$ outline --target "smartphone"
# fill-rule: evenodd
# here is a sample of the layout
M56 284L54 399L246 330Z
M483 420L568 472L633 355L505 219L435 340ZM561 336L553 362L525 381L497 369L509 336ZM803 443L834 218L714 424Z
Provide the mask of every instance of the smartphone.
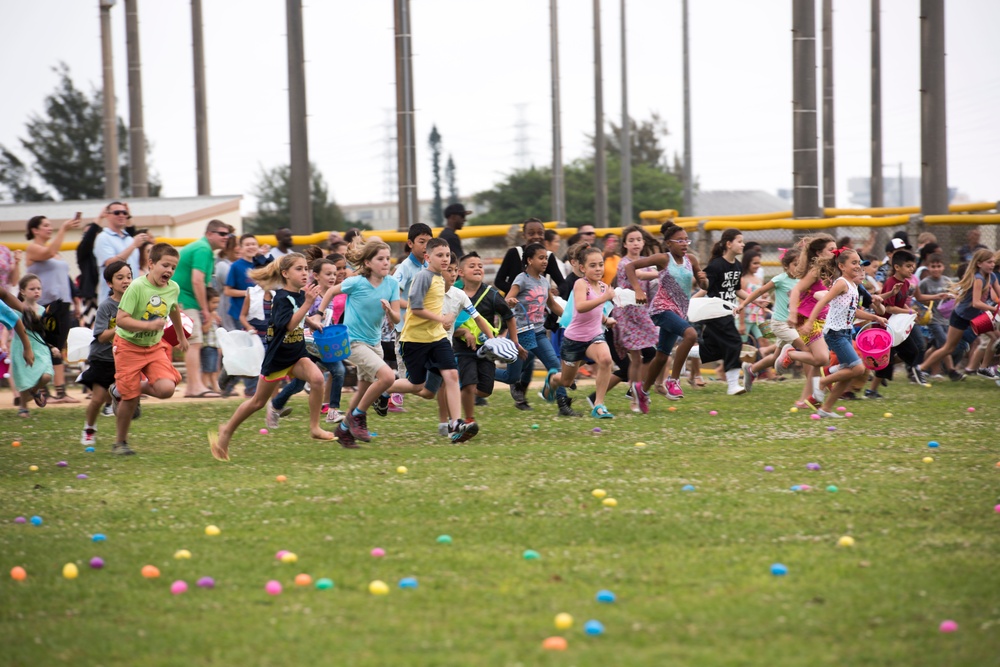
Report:
M76 211L75 217L74 219L78 220L82 219L82 212L78 211L77 213Z
M147 229L139 229L137 230L136 231L136 235L141 234L149 234L149 230Z

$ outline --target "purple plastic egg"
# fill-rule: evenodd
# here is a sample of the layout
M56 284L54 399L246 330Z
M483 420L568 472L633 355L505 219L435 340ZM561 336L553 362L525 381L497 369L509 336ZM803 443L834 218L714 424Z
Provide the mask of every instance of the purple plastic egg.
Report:
M77 479L83 480L88 479L88 475L81 473L76 476Z
M14 519L15 524L23 524L27 523L27 519L23 516L19 516Z
M90 560L89 564L91 568L95 569L99 569L103 568L105 563L101 557L95 557Z
M212 577L201 577L196 583L197 586L201 588L214 588L215 582Z
M764 471L767 472L773 472L774 470L775 469L771 466L769 465L764 467Z
M60 461L55 464L59 467L67 467L68 465L69 464L65 461Z

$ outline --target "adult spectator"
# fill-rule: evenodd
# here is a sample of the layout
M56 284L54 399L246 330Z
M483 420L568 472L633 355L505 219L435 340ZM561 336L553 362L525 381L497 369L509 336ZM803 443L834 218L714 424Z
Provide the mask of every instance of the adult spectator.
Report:
M981 232L977 229L968 231L966 244L960 247L957 252L960 262L966 263L970 262L976 250L988 248L980 243L981 237Z
M445 208L444 213L446 225L444 229L440 233L439 237L447 241L452 252L458 257L464 256L461 240L456 232L463 228L467 217L473 213L471 210L467 210L463 204L455 203Z
M544 243L545 228L542 222L536 218L529 218L522 223L522 233L525 239L525 245L510 248L505 255L496 276L494 284L495 288L503 294L507 293L517 275L524 271L523 256L524 248L533 243ZM549 251L548 262L545 272L557 287L562 284L563 280L555 255Z
M231 235L228 225L219 220L212 220L207 224L205 236L181 249L177 267L172 279L180 286L179 301L182 312L192 320L193 328L185 358L187 389L185 396L196 398L219 398L220 394L210 390L202 383L200 358L203 339L202 330L203 323L212 321L205 289L214 274L215 262L214 251L224 248Z
M583 225L578 228L577 233L581 235L581 240L587 242L590 246L594 246L596 242L596 232L593 225Z
M65 368L61 356L65 349L69 330L73 325L73 299L68 264L58 255L67 231L81 227L80 214L76 217L63 223L57 232L53 233L53 224L44 216L35 216L28 221L26 235L29 242L25 252L27 268L40 279L42 287L42 295L38 303L45 308L42 320L45 343L60 353L53 355L53 386L57 394L49 401L69 403L80 402L66 394Z
M151 236L144 230L132 237L126 230L131 217L128 205L122 202L115 201L107 205L100 214L97 222L105 227L94 241L94 255L97 265L97 302L103 301L108 295L109 289L103 277L104 268L114 262L119 261L125 262L130 266L134 280L140 276L141 265L139 248L146 242L151 240Z
M81 303L81 311L80 326L91 328L96 314L97 307L103 296L98 295L97 287L99 274L97 261L94 252L96 239L103 229L97 222L91 222L85 227L76 251L76 259L79 272L76 281L76 289L75 296Z
M273 260L279 260L286 255L293 251L293 236L291 230L287 228L282 228L275 231L275 236L277 243L277 247L270 249L268 256Z

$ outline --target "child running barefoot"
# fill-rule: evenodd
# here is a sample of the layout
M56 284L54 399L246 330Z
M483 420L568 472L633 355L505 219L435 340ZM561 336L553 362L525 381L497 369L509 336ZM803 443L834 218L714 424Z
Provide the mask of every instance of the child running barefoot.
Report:
M395 371L384 360L384 348L382 344L382 325L384 320L394 327L400 319L400 283L389 275L391 264L391 252L388 245L380 241L370 240L351 245L347 251L347 259L358 273L327 289L319 309L323 310L340 294L347 294L343 319L350 336L350 363L356 367L358 375L357 391L353 395L346 415L335 430L336 439L344 448L358 448L356 440L370 441L371 436L367 428L367 412L380 396L391 387L396 379Z
M97 418L103 407L110 399L109 389L115 382L115 365L112 341L115 335L117 326L117 315L122 296L133 280L130 264L122 261L116 261L107 265L103 272L105 281L111 291L111 295L100 304L96 312L93 331L94 339L90 347L87 370L80 377L80 383L91 390L91 397L86 409L85 423L81 436L80 444L92 447L96 442L96 426Z
M616 292L600 280L604 273L604 259L601 250L591 247L579 254L584 270L584 279L576 281L573 288L574 313L573 318L566 330L561 348L562 368L560 372L549 370L542 391L543 399L554 401L553 385L567 387L573 383L580 365L586 357L592 359L597 367L594 405L590 416L599 419L613 419L614 415L604 406L605 396L611 376L612 362L609 348L603 334L604 325L614 326L614 320L604 316L603 311L604 304L613 300Z
M726 315L704 321L703 341L700 347L700 358L702 363L721 359L728 387L727 395L739 395L745 393L745 387L739 384L741 361L742 340L732 315ZM736 297L747 298L741 286L742 265L735 260L743 251L744 243L742 233L737 229L731 228L724 231L712 250L712 258L704 270L708 281L706 292L708 297L717 297L731 303L735 303Z
M17 337L12 341L8 358L12 370L18 366L31 372L35 372L34 338L29 335L22 320L23 312L21 302L0 285L0 322L6 330L13 330ZM37 381L45 380L45 384L51 380L51 369L46 372L42 363L39 368L43 371ZM26 417L30 414L22 400L17 416ZM15 384L15 390L20 381L15 372L12 382ZM38 342L44 346L39 335ZM21 351L15 356L17 350Z
M655 266L659 271L658 277L659 287L649 306L650 317L659 330L655 356L646 371L645 381L638 383L633 390L638 399L640 410L648 414L649 406L648 387L653 386L659 373L663 370L678 338L682 341L675 352L672 368L666 383L667 399L678 400L684 397L678 380L690 351L697 340L697 334L686 318L691 294L695 283L704 288L708 287L707 275L700 268L696 257L688 254L690 241L684 229L672 223L664 223L661 229L667 251L631 262L626 267L626 275L636 293L637 304L647 303L649 291L640 283L638 271L648 266Z
M302 324L315 298L321 292L316 284L305 290L310 275L305 257L299 253L291 252L263 267L250 272L251 280L266 289L280 284L274 295L269 324L265 356L261 369L261 379L251 400L241 403L229 421L219 426L218 433L209 432L210 452L218 461L229 461L229 443L239 425L254 413L265 407L281 381L289 377L304 380L310 385L310 431L312 438L319 440L333 440L334 436L320 427L321 409L323 398L323 375L306 350ZM312 329L322 330L322 323L317 315L307 322Z
M853 345L853 326L855 318L878 322L884 325L887 320L858 309L859 295L858 286L863 280L864 276L859 255L852 249L842 248L834 251L834 256L831 260L831 277L835 278L829 290L817 301L803 326L805 330L810 330L821 312L827 310L823 334L827 346L837 357L839 369L819 381L821 391L825 388L829 389L823 403L816 411L821 418L842 418L834 410L835 403L854 381L865 374L865 368Z
M45 343L44 336L44 327L41 319L45 309L37 302L42 293L41 280L35 275L30 273L23 276L18 284L23 315L21 324L27 336L28 346L20 336L11 341L11 363L15 381L15 387L20 394L19 417L29 417L27 406L29 399L33 399L38 407L46 407L48 396L46 387L53 377L53 356L59 352ZM25 366L21 364L22 360L27 362L29 352L33 357L33 362Z

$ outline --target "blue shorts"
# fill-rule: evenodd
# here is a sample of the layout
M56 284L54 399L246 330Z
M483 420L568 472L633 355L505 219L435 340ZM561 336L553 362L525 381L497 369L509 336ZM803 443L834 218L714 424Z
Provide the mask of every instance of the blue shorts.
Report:
M830 351L836 354L839 365L843 368L852 368L862 363L853 345L852 333L852 329L846 329L844 330L829 330L823 334L824 339Z
M678 338L684 335L685 331L693 326L688 321L671 311L663 311L651 316L652 321L660 330L656 350L665 355L670 355L675 344Z
M219 349L215 347L202 347L200 351L200 357L201 373L214 373L219 371Z
M600 334L588 342L577 341L564 337L561 344L560 353L562 361L571 365L577 364L587 359L586 352L591 345L599 343L607 344L603 334Z

